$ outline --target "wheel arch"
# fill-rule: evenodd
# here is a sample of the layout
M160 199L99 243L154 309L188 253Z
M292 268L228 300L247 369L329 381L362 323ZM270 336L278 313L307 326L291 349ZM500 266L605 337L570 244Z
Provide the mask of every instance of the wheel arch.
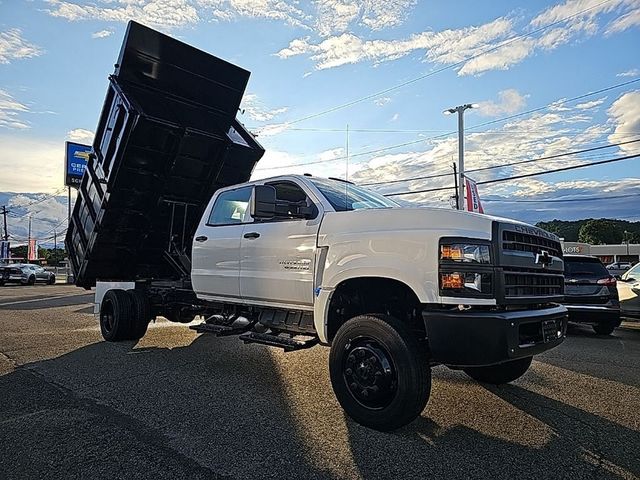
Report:
M316 331L323 336L321 340L327 343L331 343L337 331L345 321L358 315L369 314L381 314L390 315L406 322L420 334L424 334L424 325L421 318L421 303L415 290L402 280L393 277L371 276L356 276L341 280L333 289L321 289L316 304Z

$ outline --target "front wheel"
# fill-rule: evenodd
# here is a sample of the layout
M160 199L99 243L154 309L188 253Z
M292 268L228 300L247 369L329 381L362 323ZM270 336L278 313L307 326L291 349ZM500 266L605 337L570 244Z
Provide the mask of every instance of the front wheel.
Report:
M35 275L34 277L33 275L29 277L27 281L27 285L31 285L29 286L35 285L36 281Z
M616 325L612 323L601 323L597 324L594 324L592 327L595 332L600 335L610 335L615 329L617 325Z
M463 368L464 372L472 378L477 381L496 385L508 383L521 377L527 371L531 364L533 357L528 357L496 365L481 367L473 367Z
M428 402L431 386L431 371L424 347L420 345L415 335L404 323L390 316L369 314L358 316L347 321L339 329L332 343L329 361L330 375L334 393L345 412L357 423L376 430L387 431L399 428L409 423L419 416Z
M50 285L54 285L56 281L55 275L51 275L53 276L50 276L47 283Z

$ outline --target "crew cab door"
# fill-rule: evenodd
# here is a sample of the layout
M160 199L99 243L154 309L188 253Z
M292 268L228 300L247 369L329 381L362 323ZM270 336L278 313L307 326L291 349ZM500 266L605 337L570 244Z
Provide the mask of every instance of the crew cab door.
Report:
M314 211L311 219L292 218L286 215L280 215L268 220L254 219L253 223L244 226L241 244L240 287L242 298L247 302L287 305L291 308L311 309L313 305L313 296L316 246L321 214L317 207L303 188L292 181L279 181L267 183L276 188L276 198L280 201L298 204L304 203Z
M231 190L227 190L218 194L213 205L205 215L195 233L192 252L192 269L191 276L193 289L199 298L205 298L223 300L227 298L240 299L240 286L239 281L241 240L245 222L250 221L248 209L248 205L252 190L251 185Z

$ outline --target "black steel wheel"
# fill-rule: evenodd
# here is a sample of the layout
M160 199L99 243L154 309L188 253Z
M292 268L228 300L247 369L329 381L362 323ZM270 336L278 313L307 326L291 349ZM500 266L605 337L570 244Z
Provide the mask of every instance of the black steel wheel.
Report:
M390 316L371 314L358 316L345 322L338 331L332 343L330 358L330 377L336 397L347 414L355 421L370 428L383 431L393 430L409 423L419 416L426 405L430 394L431 372L425 350L416 337L404 323Z
M135 340L142 338L146 333L151 317L151 308L146 292L139 290L132 289L127 291L132 301L132 309L133 313L132 320L130 324L130 333L129 338Z
M118 341L130 339L131 332L130 329L131 321L134 314L133 309L132 300L126 291L119 289L107 290L102 300L100 307L100 325L103 338L108 341Z
M610 335L614 331L618 324L606 322L608 323L602 323L594 324L592 327L595 332L599 335Z
M465 373L476 381L497 385L508 383L517 379L524 375L529 368L533 357L527 357L496 365L480 367L468 367L463 369Z

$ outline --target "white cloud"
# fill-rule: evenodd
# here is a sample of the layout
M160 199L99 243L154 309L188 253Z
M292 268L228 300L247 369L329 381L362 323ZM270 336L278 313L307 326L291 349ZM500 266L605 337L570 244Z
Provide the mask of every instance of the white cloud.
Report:
M40 55L44 52L41 48L23 39L21 29L13 28L0 33L0 64L7 64L16 59L21 59L35 57Z
M346 32L350 26L357 24L372 30L379 30L396 26L402 24L417 0L397 0L393 1L381 0L315 0L317 18L315 24L316 30L320 36L325 37L333 34Z
M328 38L317 44L311 43L310 36L292 40L288 46L275 54L282 59L298 55L309 54L316 63L315 68L320 70L363 61L370 61L377 63L401 58L415 51L423 51L426 60L441 63L450 64L459 62L478 53L494 41L504 38L511 31L512 21L506 18L501 18L480 26L437 32L427 31L412 35L403 40L364 40L350 32ZM471 65L469 74L481 71L481 67Z
M376 106L383 106L387 104L391 101L391 98L389 97L378 97L373 101Z
M611 106L608 110L608 114L615 126L614 133L608 137L611 143L617 143L621 141L621 136L628 132L636 132L640 131L640 90L628 92L619 97ZM640 146L636 143L626 144L619 147L621 151L628 154L640 152Z
M509 115L517 112L523 109L526 105L526 99L529 95L522 95L515 89L508 89L499 92L498 95L499 98L498 102L488 101L479 102L479 111L482 115L489 116Z
M256 94L248 93L244 95L242 102L241 109L248 115L250 119L261 122L269 121L282 114L287 111L287 107L281 107L273 109L268 109L258 97Z
M584 110L589 110L601 105L605 101L606 97L604 98L603 98L578 104L576 106L577 109Z
M179 27L199 22L198 12L190 0L99 0L93 4L80 4L64 0L47 0L50 6L48 11L50 15L72 21L87 20L98 20L124 22L132 20L158 27Z
M102 30L95 32L90 36L95 39L100 38L105 38L110 36L114 34L113 30Z
M640 75L640 69L634 68L617 74L616 76L619 77L635 77Z
M609 35L615 33L617 33L636 26L640 26L640 8L630 11L623 15L617 18L609 24L607 28L605 33Z
M71 130L67 134L67 138L71 141L85 143L90 145L93 141L95 134L94 132L86 129L79 128Z
M399 113L394 113L394 114L391 119L390 121L394 122L398 120L399 118Z
M29 112L29 108L24 104L16 100L7 92L0 89L0 127L11 129L25 129L30 128L29 122L21 118L21 114L24 113Z
M14 134L0 134L0 180L0 191L27 192L46 192L56 190L63 186L64 158L64 142L59 140L52 141L47 139L35 138Z
M282 0L197 0L196 5L204 9L215 18L222 21L230 21L238 17L259 18L263 18L271 20L279 20L291 25L305 28L311 18L296 6L297 2L289 2Z
M539 51L550 51L570 42L593 35L600 29L605 17L615 12L619 17L608 26L607 33L614 33L640 24L640 9L633 10L635 0L570 0L546 9L530 21L524 29L524 33L544 28L543 33L520 37L523 32L514 31L514 18L502 17L481 25L440 31L425 31L413 34L403 39L366 39L346 30L345 26L357 21L355 9L359 3L354 0L327 0L320 2L328 11L326 24L319 27L322 40L314 41L309 36L292 40L288 46L275 54L282 59L298 55L309 55L315 64L315 69L319 70L367 61L375 64L400 58L417 51L423 51L425 61L447 65L462 64L458 70L458 75L478 75L491 70L506 70ZM411 5L404 5L400 10L405 12ZM398 2L384 2L390 5ZM583 9L588 11L578 15ZM375 29L371 23L370 28Z

